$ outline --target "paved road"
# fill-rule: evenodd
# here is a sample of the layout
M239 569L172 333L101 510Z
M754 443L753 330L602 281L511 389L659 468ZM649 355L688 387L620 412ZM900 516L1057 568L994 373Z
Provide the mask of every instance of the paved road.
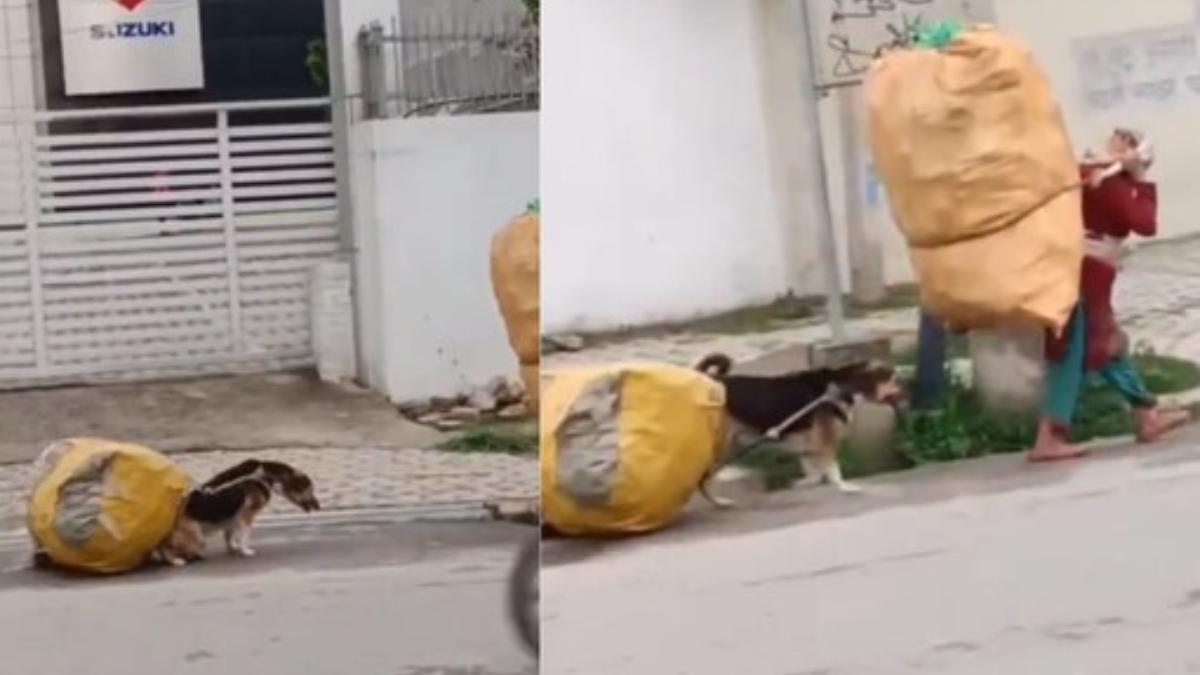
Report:
M676 532L639 541L588 547L548 544L543 558L543 674L552 675L869 675L917 673L967 675L1177 675L1200 672L1200 472L1200 443L1194 434L1171 447L1117 452L1073 466L1032 468L1005 457L947 474L908 476L874 484L863 498L792 497L794 504L752 513L705 515Z
M523 675L537 672L532 661L520 651L504 616L503 583L513 554L526 529L517 526L433 525L343 526L336 531L288 530L258 540L259 557L241 561L220 557L186 570L167 570L105 581L57 579L33 571L0 574L0 672L48 675L126 675L136 673L299 675ZM11 553L4 562L16 562Z

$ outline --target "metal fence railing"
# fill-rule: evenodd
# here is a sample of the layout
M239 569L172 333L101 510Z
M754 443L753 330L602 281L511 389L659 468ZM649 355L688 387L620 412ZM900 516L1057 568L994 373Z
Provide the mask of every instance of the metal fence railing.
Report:
M464 115L539 109L539 62L537 25L527 16L514 14L504 17L485 17L433 15L415 19L393 19L388 26L376 21L362 28L357 38L362 67L363 113L368 119L449 115Z
M333 126L327 119L331 101L321 98L0 114L0 389L259 371L310 366L313 362L311 271L315 264L334 259L341 249Z

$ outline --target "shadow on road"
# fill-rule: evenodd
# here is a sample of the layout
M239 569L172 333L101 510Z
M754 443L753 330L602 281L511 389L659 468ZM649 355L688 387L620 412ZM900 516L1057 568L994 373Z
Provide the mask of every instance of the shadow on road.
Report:
M1200 455L1193 451L1200 441L1200 425L1187 428L1171 439L1151 447L1132 445L1127 439L1097 444L1093 455L1081 461L1051 465L1029 465L1022 455L999 456L926 467L861 481L866 490L863 494L841 495L826 486L739 497L738 507L721 511L697 499L677 524L666 531L637 537L605 540L554 539L543 544L542 568L588 561L606 553L641 545L673 545L701 539L734 536L840 518L850 518L885 509L920 506L960 498L1002 494L1059 485L1089 470L1102 470L1113 462L1133 462L1146 469L1180 466L1200 462Z
M471 574L487 569L506 571L520 544L529 533L528 527L498 523L385 523L330 527L297 526L262 532L255 537L256 557L237 558L227 555L222 546L210 541L208 558L183 568L153 566L127 575L105 578L31 569L29 551L11 551L0 554L6 572L0 575L0 592L17 588L55 588L172 581L183 575L189 578L216 578L261 574L278 570L294 572L314 572L404 566L452 558L455 566L446 571L452 576L458 573ZM464 552L471 552L467 562L462 562Z

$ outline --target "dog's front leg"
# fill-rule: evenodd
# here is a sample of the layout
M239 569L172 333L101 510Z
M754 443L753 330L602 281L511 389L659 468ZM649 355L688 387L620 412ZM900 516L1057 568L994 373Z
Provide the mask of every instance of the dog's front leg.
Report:
M825 475L826 480L840 492L847 494L854 494L863 492L863 487L845 480L839 463L835 460L830 462L826 470Z
M824 467L818 467L818 463L811 458L805 453L801 452L799 456L804 476L795 482L795 488L809 488L814 487L826 481L828 470Z
M165 563L174 567L182 567L187 565L187 560L182 556L166 549L158 549L151 556L159 562Z

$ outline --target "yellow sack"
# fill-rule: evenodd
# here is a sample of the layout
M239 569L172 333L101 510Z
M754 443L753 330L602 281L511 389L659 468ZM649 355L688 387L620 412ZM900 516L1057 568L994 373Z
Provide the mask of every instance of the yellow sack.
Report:
M866 81L870 147L896 222L908 244L924 297L931 301L930 310L960 328L983 328L1015 321L1057 328L1064 326L1077 297L1083 244L1082 214L1078 206L1079 171L1061 112L1047 79L1023 43L989 28L965 31L943 49L908 49L891 51L873 64ZM977 263L987 263L987 270L971 271Z
M631 534L657 530L673 522L682 512L706 471L711 467L725 439L724 387L693 369L663 364L608 364L594 367L556 371L544 380L541 407L541 472L543 520L559 531L569 535Z
M141 565L147 557L173 530L178 511L191 483L187 475L163 454L141 446L98 439L76 438L57 442L45 450L35 464L35 482L28 506L27 527L36 545L58 565L80 571L109 574L129 571Z
M505 324L510 344L522 365L537 365L540 355L540 217L531 209L515 219L493 237L490 260L490 272L493 291Z

